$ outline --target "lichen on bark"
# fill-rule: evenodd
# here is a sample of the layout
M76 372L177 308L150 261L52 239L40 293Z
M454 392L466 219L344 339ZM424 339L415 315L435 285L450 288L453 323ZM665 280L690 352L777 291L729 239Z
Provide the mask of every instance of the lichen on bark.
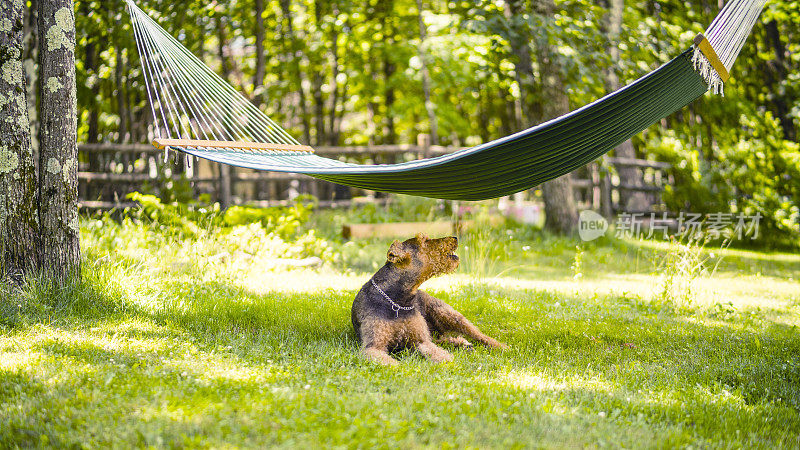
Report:
M80 225L78 213L77 211L73 211L70 218L69 222L67 226L75 235L79 235L80 231Z
M73 158L69 158L64 162L63 167L61 171L64 183L68 185L71 184L71 177L73 170L77 168L77 160Z
M57 158L49 158L47 164L47 172L56 175L60 173L61 171L61 165L58 160Z
M74 41L69 37L69 33L74 32L74 24L73 11L67 7L63 7L56 11L54 17L54 24L47 29L46 39L47 49L51 52L63 47L68 51L74 53Z
M6 174L10 173L14 171L18 168L19 164L19 156L15 152L11 151L5 146L0 146L0 174Z
M16 80L21 76L22 72L22 62L17 59L10 59L5 61L0 69L0 76L4 81L10 85L14 85Z
M58 89L62 88L63 86L58 79L59 78L54 77L50 77L47 81L46 87L51 93L55 93Z
M6 222L8 214L6 207L6 197L1 192L0 194L0 224L4 224Z

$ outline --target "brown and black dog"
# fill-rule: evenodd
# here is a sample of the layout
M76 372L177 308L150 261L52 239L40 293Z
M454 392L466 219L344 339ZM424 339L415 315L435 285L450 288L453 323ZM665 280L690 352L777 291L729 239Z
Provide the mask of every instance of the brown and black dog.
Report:
M405 348L414 349L435 362L452 361L452 355L437 345L443 343L461 347L473 346L462 336L467 336L487 346L495 348L507 348L503 344L484 334L461 314L444 302L418 289L423 282L435 276L453 271L458 267L459 259L454 253L457 247L457 237L430 239L422 234L403 242L394 241L387 254L387 262L361 289L355 298L351 314L352 322L361 344L363 353L367 358L385 365L394 365L398 363L388 352ZM438 338L434 344L432 337Z

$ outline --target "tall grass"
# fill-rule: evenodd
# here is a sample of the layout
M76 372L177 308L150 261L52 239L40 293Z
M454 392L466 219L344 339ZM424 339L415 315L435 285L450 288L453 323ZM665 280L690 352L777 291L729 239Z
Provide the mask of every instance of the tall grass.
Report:
M654 261L655 273L658 277L658 283L653 300L658 306L675 309L692 309L695 303L696 289L696 282L699 278L713 276L722 261L724 254L723 250L731 244L731 238L724 239L716 251L706 248L712 240L707 236L697 233L684 235L678 238L671 237L667 250L655 254Z

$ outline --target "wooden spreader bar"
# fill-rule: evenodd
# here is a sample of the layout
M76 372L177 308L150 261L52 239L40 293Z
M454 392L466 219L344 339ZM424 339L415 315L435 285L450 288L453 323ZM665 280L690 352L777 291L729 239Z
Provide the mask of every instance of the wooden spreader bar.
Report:
M730 77L729 73L706 37L701 33L694 38L693 42L697 48L701 51L711 64L723 82L727 82Z
M228 148L241 150L262 151L295 152L302 152L313 153L314 149L311 146L287 144L260 143L256 142L234 141L199 140L183 139L157 138L152 141L152 145L158 149L162 150L168 147L201 148Z

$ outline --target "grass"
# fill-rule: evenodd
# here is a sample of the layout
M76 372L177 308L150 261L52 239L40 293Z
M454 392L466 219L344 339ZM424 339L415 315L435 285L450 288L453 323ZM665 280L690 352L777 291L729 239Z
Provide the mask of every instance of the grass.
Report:
M455 362L436 366L412 354L401 354L399 368L381 368L359 358L349 316L352 299L388 246L385 240L344 243L323 230L285 242L256 226L182 236L160 226L104 219L83 222L84 283L57 293L34 283L22 292L4 291L0 312L0 447L314 447L319 446L368 447L800 447L800 285L800 256L737 250L706 250L717 271L692 274L690 302L678 295L666 302L660 294L669 275L658 263L676 249L665 243L606 240L582 244L516 226L462 237L462 254L470 254L461 272L427 282L427 289L460 310L486 332L512 346L505 352L454 350ZM322 255L327 264L318 269L284 269L278 257Z

